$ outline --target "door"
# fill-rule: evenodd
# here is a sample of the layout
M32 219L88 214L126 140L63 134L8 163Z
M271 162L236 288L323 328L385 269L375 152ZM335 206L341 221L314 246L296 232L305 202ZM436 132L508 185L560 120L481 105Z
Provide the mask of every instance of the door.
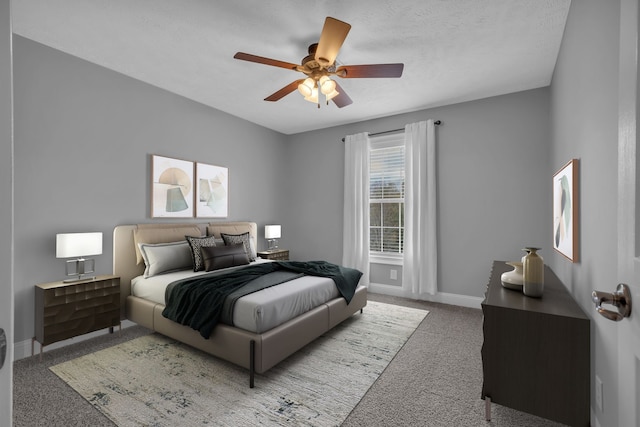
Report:
M12 82L11 39L10 0L0 0L0 201L0 263L0 327L4 332L6 357L3 365L0 369L0 426L10 426L12 422L12 370L13 348L13 277L12 270L13 266L12 257L13 240L12 236L13 210L13 177ZM0 330L0 351L2 351L2 335Z
M631 316L619 322L618 335L618 398L619 426L640 426L640 257L640 221L637 207L640 200L637 194L638 188L636 178L638 167L637 139L639 122L638 117L639 109L638 82L639 76L637 52L639 21L638 6L639 0L621 0L619 107L618 173L618 282L626 283L631 287L632 305Z

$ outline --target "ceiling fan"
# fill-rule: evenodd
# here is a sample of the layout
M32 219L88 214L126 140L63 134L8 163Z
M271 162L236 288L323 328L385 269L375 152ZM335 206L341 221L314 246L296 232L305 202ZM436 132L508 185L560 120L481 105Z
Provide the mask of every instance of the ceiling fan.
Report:
M288 69L306 74L306 78L296 80L267 97L264 101L277 101L292 92L298 89L307 101L317 103L320 109L319 93L324 94L327 102L331 100L340 108L347 106L353 102L338 83L329 77L336 76L343 78L396 78L401 77L404 67L402 63L336 66L335 61L338 53L352 25L331 17L327 17L318 43L311 44L308 49L308 56L303 58L300 65L241 52L237 52L233 58Z

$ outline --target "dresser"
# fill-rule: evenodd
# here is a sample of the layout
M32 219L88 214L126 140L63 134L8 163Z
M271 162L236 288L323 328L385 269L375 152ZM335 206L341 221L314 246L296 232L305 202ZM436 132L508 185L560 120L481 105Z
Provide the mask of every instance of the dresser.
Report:
M67 283L61 281L35 285L35 335L34 340L40 343L42 347L60 341L98 330L108 328L113 332L113 326L120 326L120 278L116 276L107 275L88 280L83 280Z
M483 384L481 397L486 401L487 419L490 419L491 402L573 426L590 426L590 320L549 267L545 266L544 279L544 292L541 298L526 297L521 291L506 289L501 284L501 273L514 269L501 261L494 261L484 300L482 304L484 341L482 346Z

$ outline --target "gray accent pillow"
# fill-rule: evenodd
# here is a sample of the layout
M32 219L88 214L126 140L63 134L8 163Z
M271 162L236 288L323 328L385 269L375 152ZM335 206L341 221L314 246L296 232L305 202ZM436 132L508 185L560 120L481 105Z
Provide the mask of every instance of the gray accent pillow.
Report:
M225 243L225 245L232 245L242 243L249 258L250 262L255 261L257 256L257 255L253 250L250 237L249 232L236 235L221 233L221 236Z
M216 246L215 239L213 236L199 237L185 236L187 241L191 248L192 259L193 265L193 271L199 271L204 270L204 263L202 259L202 254L201 249L204 247L212 247Z
M233 245L210 247L205 247L201 248L204 265L206 271L211 271L235 266L246 265L250 263L249 259L242 243Z
M191 268L193 264L191 251L187 241L178 241L180 242L160 243L153 244L147 243L143 243L139 244L139 249L146 267L144 273L145 278L174 271L183 270Z

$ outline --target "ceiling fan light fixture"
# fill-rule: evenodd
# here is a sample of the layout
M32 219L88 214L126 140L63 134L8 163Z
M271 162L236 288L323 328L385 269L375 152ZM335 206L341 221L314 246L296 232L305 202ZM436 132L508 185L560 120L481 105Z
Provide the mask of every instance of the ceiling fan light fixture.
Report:
M317 87L313 87L311 91L311 95L305 97L304 99L307 101L314 103L318 103L318 91Z
M326 95L331 93L335 91L336 86L336 82L332 80L327 76L322 76L319 80L319 85L321 89L321 92Z
M311 95L311 89L302 83L298 85L298 90L305 98Z
M306 98L312 96L312 93L315 85L315 81L311 78L308 78L298 85L298 89L301 94Z

